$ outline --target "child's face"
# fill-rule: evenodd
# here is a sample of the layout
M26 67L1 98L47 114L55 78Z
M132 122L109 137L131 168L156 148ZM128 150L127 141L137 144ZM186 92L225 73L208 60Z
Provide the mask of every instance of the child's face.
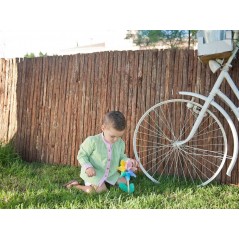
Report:
M102 125L102 130L104 134L104 137L106 141L112 144L116 142L120 137L122 137L125 131L126 130L120 131L119 131L113 128L113 127Z

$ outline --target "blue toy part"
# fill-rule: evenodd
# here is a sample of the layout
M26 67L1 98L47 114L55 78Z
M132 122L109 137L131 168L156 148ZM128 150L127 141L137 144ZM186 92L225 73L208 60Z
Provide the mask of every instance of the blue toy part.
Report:
M130 169L129 171L125 172L127 171L121 173L121 176L119 177L125 177L127 181L129 181L131 176L136 177L136 176Z

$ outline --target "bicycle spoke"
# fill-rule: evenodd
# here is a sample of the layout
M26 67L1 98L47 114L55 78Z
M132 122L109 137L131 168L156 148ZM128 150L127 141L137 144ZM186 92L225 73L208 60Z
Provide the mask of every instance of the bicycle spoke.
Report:
M204 166L201 161L203 160L196 159L196 157L192 154L187 153L188 156L196 162L200 164L202 166ZM217 165L212 163L213 162L209 162L211 161L204 159L206 158L203 158L204 162L206 160L207 162L213 164L213 166L216 166L217 168ZM200 157L202 156L198 155L196 156L200 156ZM186 153L185 150L184 153ZM213 172L212 170L211 172Z
M224 155L221 151L221 153L216 151L206 150L199 148L192 147L185 145L185 148L192 149L194 152L192 152L192 154L203 155L205 155L209 157L220 158L222 158L223 154ZM196 152L194 151L201 152L201 154L199 153L194 153Z

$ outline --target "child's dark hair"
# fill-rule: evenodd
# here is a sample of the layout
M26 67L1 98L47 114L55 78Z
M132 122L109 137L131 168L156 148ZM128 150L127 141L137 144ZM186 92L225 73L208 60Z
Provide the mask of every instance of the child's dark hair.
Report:
M126 127L126 120L123 114L119 111L112 111L108 112L104 117L103 122L104 125L109 125L115 129L119 131L123 131Z

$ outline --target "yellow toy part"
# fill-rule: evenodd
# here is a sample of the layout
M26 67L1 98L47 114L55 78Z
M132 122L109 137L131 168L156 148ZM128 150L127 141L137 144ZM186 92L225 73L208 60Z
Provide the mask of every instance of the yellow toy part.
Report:
M117 169L122 172L125 172L126 170L126 161L122 160L120 161L120 165Z

